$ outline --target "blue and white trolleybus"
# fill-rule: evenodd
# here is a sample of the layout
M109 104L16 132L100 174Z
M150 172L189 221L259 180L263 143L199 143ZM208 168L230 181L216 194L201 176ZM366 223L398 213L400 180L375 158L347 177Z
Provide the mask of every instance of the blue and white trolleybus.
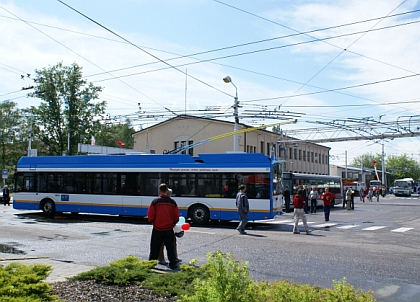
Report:
M259 153L227 153L225 154L202 154L195 157L185 154L89 155L63 156L23 157L18 162L15 175L14 208L26 210L41 210L49 215L59 212L107 214L130 216L146 216L148 207L153 199L157 197L159 184L166 183L173 191L173 197L179 206L180 214L197 224L204 224L212 220L238 220L235 203L236 190L240 184L246 184L246 191L250 204L249 220L257 220L270 219L280 214L283 204L281 193L281 163L273 158Z

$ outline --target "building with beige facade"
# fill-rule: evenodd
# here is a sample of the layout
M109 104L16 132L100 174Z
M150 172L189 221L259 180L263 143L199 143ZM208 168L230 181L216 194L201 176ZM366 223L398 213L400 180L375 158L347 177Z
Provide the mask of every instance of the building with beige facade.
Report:
M274 156L284 161L284 171L313 174L329 175L329 152L330 148L324 146L303 141L295 140L264 129L259 129L237 134L238 144L238 152L255 153L261 153ZM133 134L134 142L134 149L139 150L153 152L160 154L173 150L185 145L190 145L216 136L225 134L233 131L235 123L206 118L197 117L186 115L181 115L141 130ZM233 144L234 136L228 136L223 138L210 140L210 142L196 146L188 150L183 152L192 155L196 155L206 153L218 153L233 152L234 148ZM243 124L238 124L238 131L254 128Z

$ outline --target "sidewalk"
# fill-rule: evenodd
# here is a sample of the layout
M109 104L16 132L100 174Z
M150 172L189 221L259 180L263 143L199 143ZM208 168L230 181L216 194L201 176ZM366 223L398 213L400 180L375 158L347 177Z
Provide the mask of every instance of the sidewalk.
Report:
M55 282L62 281L66 281L70 277L76 276L80 273L88 271L96 267L90 266L76 264L61 260L50 259L47 257L37 257L22 255L10 254L4 253L0 253L0 265L5 266L13 262L21 263L26 265L41 264L49 265L53 268L51 274L47 277L45 281L50 283Z

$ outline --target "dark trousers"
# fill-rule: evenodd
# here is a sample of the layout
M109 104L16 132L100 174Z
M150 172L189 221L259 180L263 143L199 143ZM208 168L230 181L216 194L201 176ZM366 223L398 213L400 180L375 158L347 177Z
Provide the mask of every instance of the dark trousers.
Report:
M308 214L309 212L309 201L307 200L305 200L304 210L305 214Z
M286 213L289 213L290 211L290 199L286 199L285 201L285 205Z
M166 247L170 268L176 268L176 261L175 248L174 243L175 237L173 229L166 231L159 231L154 228L153 227L151 239L150 250L149 260L158 260L160 249L163 242Z
M317 199L311 199L311 213L316 213Z
M329 221L330 211L330 207L332 206L328 205L324 205L323 208L325 217L325 221Z
M2 199L3 197L3 202L5 206L6 204L10 205L10 196L3 196Z

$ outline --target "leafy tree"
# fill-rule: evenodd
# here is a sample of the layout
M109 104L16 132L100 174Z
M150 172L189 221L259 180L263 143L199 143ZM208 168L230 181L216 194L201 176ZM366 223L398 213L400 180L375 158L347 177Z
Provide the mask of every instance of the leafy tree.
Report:
M412 178L416 180L420 178L420 163L410 158L405 154L398 156L391 156L386 159L385 163L386 171L391 173L391 183L394 179L407 178ZM363 161L363 167L373 168L371 162L376 160L377 164L377 170L382 170L381 157L383 156L379 153L375 155L371 153L367 153L353 159L352 165L356 166L360 166Z
M420 178L420 163L415 160L408 157L407 154L405 154L398 156L389 156L386 162L386 167L387 171L391 172L392 176L396 179L407 178L412 178L416 180Z
M7 180L7 184L12 183L14 166L15 166L18 160L23 154L22 146L19 142L19 135L21 122L21 117L19 109L16 107L16 103L9 101L5 101L0 104L0 137L1 159L1 169L5 169L9 170L9 179Z
M382 155L378 152L375 156L371 153L367 153L360 156L353 158L351 165L356 166L361 166L362 163L364 168L374 168L372 164L372 162L376 161L376 166L377 170L381 170L382 168Z
M278 126L273 126L272 131L272 132L277 134L281 134L281 129L280 125L276 125Z
M34 92L27 95L30 97L40 98L41 102L39 107L32 107L27 110L33 118L34 124L34 136L45 148L40 151L52 155L62 155L67 149L69 154L77 154L77 142L89 142L94 130L99 128L99 116L104 113L106 103L105 101L93 103L93 101L99 98L98 93L102 91L102 88L86 81L82 79L82 68L75 63L70 66L64 66L60 62L57 65L39 70L35 70L36 76L34 80L36 84Z
M109 120L105 120L101 125L99 129L97 129L94 135L95 136L96 144L104 146L115 147L119 147L118 143L115 140L115 138L125 143L124 148L134 148L134 140L132 135L135 131L131 124L131 122L128 118L125 122L126 123L116 124L109 123L108 124Z

